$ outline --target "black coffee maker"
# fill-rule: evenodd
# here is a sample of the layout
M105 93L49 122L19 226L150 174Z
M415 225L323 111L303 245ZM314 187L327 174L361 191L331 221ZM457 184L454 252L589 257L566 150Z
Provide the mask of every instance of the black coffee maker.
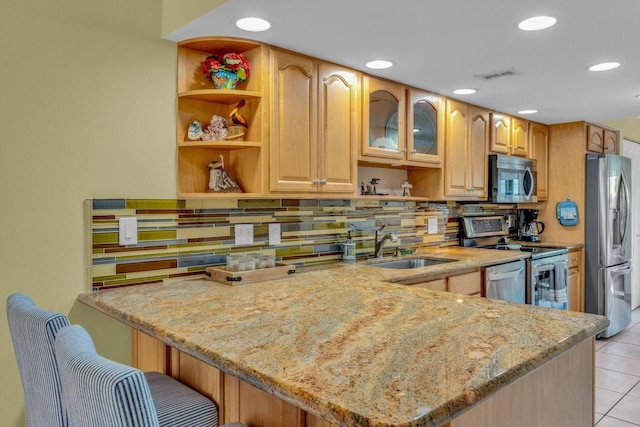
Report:
M537 220L540 211L536 209L518 209L518 240L522 241L537 242L541 241L540 234L542 234L545 228L544 223Z

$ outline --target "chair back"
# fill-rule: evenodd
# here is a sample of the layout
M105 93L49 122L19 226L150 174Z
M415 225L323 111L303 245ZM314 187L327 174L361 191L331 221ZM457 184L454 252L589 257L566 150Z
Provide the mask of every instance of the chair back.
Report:
M159 427L158 419L149 387L144 375L140 370L109 360L97 354L93 341L89 334L80 325L71 325L60 331L55 342L55 351L62 384L62 396L67 410L70 427L81 426L124 427Z
M8 322L24 393L25 416L27 426L67 426L66 414L61 399L61 387L55 357L53 345L58 331L69 324L67 317L62 314L39 309L30 297L20 293L14 293L7 298L6 310Z

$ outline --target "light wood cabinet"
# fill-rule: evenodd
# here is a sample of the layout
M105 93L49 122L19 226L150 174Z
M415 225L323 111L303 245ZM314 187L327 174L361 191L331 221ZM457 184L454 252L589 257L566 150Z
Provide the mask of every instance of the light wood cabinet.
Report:
M487 198L487 144L489 137L489 111L480 108L448 99L446 110L446 120L445 154L446 160L445 171L444 194L446 198L465 200L481 200Z
M444 111L444 100L441 96L411 88L407 92L407 115L406 140L407 151L405 164L409 166L420 166L441 167L443 162L445 118Z
M370 162L401 165L401 161L406 158L406 100L405 87L400 84L379 79L369 76L364 76L362 91L362 141L359 159Z
M360 105L359 101L360 75L355 71L287 52L274 49L270 52L273 70L271 119L270 192L303 192L312 193L325 192L354 194L356 189L357 170L356 147L359 136Z
M547 200L548 196L548 175L549 153L549 130L548 126L532 122L529 124L529 137L531 152L531 158L536 160L537 168L537 197L539 202Z
M445 102L445 123L444 164L442 169L426 169L409 171L409 178L414 187L415 194L420 194L435 200L457 200L464 201L487 200L488 169L487 152L490 133L490 114L489 110L449 99Z
M504 114L493 112L491 115L491 133L489 151L496 153L525 157L529 157L529 144L528 121L512 117Z
M568 254L568 278L569 310L584 312L584 293L583 258L583 250L579 248L571 250Z
M204 37L178 42L177 53L177 186L178 197L229 197L229 193L209 192L208 188L209 178L208 164L222 155L224 159L225 170L235 179L244 191L243 197L258 196L262 194L262 150L265 139L263 118L265 106L263 100L266 47L260 43L246 40L224 37ZM211 55L221 56L229 52L242 53L251 64L251 76L244 82L239 82L235 90L217 89L203 75L201 65L202 61ZM192 141L187 138L189 125L195 120L199 120L203 129L208 126L213 115L218 115L230 121L229 116L240 100L245 100L245 105L240 111L248 120L249 124L242 141L229 140L217 141Z
M444 291L471 296L481 296L482 290L482 275L480 271L474 271L452 276L438 278L424 282L413 283L409 282L404 283L404 284L426 289L441 291Z
M618 142L619 132L589 123L587 126L587 143L586 150L599 153L616 154L618 153Z

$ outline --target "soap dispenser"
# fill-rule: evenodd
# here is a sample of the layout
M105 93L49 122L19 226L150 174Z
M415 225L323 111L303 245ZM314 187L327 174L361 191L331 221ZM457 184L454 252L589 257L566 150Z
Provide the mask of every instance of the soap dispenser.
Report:
M343 243L343 250L342 257L343 261L348 262L353 262L356 260L355 243L351 238L351 232L349 229L346 242Z

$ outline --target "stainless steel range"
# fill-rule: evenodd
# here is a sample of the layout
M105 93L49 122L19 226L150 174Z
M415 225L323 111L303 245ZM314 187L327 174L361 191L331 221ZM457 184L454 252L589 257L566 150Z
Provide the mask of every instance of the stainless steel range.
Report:
M530 253L530 257L523 262L515 263L509 263L487 268L485 273L486 297L561 309L568 309L568 249L541 245L525 245L508 241L509 234L504 216L474 216L472 217L462 217L465 237L461 241L462 246L501 250L516 250Z

